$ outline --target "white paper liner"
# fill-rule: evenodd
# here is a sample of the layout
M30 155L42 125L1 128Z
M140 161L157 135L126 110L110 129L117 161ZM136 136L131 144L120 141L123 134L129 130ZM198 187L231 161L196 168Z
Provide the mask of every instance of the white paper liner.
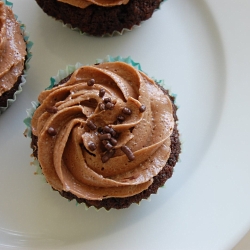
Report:
M16 101L17 95L21 93L22 92L22 88L26 81L27 72L30 66L29 67L29 62L32 56L32 53L30 52L32 45L33 47L33 42L29 41L29 36L27 32L26 33L26 28L24 24L21 23L21 21L19 21L17 16L15 15L16 20L19 22L20 26L26 46L27 53L25 63L24 71L22 75L21 76L21 82L19 85L18 89L14 94L12 99L8 99L7 102L7 106L5 107L0 107L0 115L5 111ZM10 2L6 0L3 0L4 4L9 7L12 8L13 4Z

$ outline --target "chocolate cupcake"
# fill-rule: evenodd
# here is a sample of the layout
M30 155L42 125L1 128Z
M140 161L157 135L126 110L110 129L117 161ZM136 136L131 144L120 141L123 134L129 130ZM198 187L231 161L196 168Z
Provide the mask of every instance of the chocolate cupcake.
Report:
M16 20L16 18L11 8L13 4L7 1L0 1L0 114L4 112L16 99L16 95L22 91L22 85L24 85L26 81L25 77L28 67L28 62L31 57L30 49L32 44L29 40L28 42L28 37L25 31L25 26Z
M34 109L28 112L29 116L25 121L32 139L31 145L35 159L39 163L47 182L64 197L70 200L74 199L79 203L85 203L88 207L93 206L98 209L103 207L107 210L112 208L119 209L128 207L133 203L137 203L155 193L172 175L174 166L178 160L181 149L177 124L176 107L173 97L168 94L170 93L140 70L140 64L136 64L129 58L124 59L120 57L114 58L109 57L106 61L89 66L72 67L68 68L67 76L53 78L50 87L39 95L37 104L33 103Z
M160 4L165 0L107 0L103 1L97 0L35 0L43 10L47 14L59 20L73 28L76 28L82 32L95 36L112 35L115 33L122 34L124 30L131 30L133 26L138 25L142 22L150 18L155 10L159 8Z

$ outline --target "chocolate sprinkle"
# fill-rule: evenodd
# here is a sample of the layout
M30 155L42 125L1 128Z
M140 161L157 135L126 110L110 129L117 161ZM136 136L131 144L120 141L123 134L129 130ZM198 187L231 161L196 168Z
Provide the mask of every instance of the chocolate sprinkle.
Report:
M107 133L103 134L99 134L99 139L102 140L107 140L111 139L111 134Z
M111 128L108 126L104 126L103 129L104 132L107 133L111 133Z
M52 136L54 136L58 133L56 131L53 127L49 127L47 130L48 134Z
M125 117L121 115L120 114L117 118L117 119L119 122L123 122L125 119Z
M112 149L113 147L111 143L109 142L108 141L105 145L105 147L108 151Z
M112 139L111 137L110 142L113 146L116 146L117 144L117 140L113 138Z
M108 126L104 126L103 131L106 133L110 133L113 137L116 136L116 132L113 128Z
M102 127L98 127L97 131L99 132L97 133L102 133L103 132L103 128Z
M111 98L110 97L106 97L105 99L104 97L104 102L106 103L111 102Z
M135 159L135 157L133 153L130 148L124 145L124 146L121 147L121 150L126 154L127 158L131 161Z
M91 142L88 143L88 148L92 151L93 151L97 148L96 147L95 143Z
M93 86L95 84L95 80L93 79L91 79L87 81L87 85L89 86Z
M108 143L109 143L109 140L101 140L101 141L104 146Z
M107 102L105 106L106 109L112 110L114 108L114 104L110 102Z
M141 113L145 112L146 108L146 106L145 105L141 105L139 109L139 110Z
M105 104L104 103L100 103L99 105L99 109L102 111L105 110Z
M132 113L131 109L130 109L126 107L125 106L122 110L123 113L127 115L131 115Z
M92 130L94 130L98 127L92 122L94 121L89 120L87 123L87 126Z
M106 89L101 88L99 91L99 97L103 97L104 96L106 91L104 90Z
M116 150L109 150L111 151L107 151L101 158L102 162L105 163L106 162L114 155L115 151Z

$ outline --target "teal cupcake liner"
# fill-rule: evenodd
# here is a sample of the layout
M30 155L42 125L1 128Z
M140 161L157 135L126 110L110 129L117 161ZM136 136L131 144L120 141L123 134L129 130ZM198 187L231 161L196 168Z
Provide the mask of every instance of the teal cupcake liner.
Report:
M19 85L18 89L14 94L13 98L7 100L7 106L5 107L0 107L0 115L7 109L16 101L17 95L21 93L22 92L22 88L26 81L27 72L30 67L29 62L32 56L31 49L34 43L29 40L29 35L26 31L26 28L24 24L19 20L17 15L15 15L16 20L17 20L20 25L20 28L23 35L24 40L26 44L26 49L27 53L26 57L24 70L22 75L21 76L21 82ZM14 4L6 0L3 0L4 4L9 7L12 8L13 5Z

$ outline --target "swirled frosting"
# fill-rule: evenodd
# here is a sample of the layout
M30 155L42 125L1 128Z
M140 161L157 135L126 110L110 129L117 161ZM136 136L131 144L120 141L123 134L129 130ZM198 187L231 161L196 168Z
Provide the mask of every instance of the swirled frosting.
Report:
M126 4L130 1L128 0L58 0L59 2L63 2L68 4L74 6L81 8L85 8L92 4L93 4L104 7L110 7L119 5Z
M11 89L16 82L18 78L22 73L24 66L26 51L26 46L21 32L19 23L16 20L12 10L8 7L2 2L0 2L0 96L5 92Z
M82 67L75 71L67 81L41 93L38 99L40 103L33 116L31 125L33 135L38 136L38 160L48 183L55 189L59 191L68 191L80 198L91 200L100 200L111 197L128 197L141 192L149 187L153 181L153 177L157 175L165 165L170 154L170 139L174 126L174 121L172 113L172 104L168 96L164 94L158 85L142 72L123 62L109 62L96 65Z

